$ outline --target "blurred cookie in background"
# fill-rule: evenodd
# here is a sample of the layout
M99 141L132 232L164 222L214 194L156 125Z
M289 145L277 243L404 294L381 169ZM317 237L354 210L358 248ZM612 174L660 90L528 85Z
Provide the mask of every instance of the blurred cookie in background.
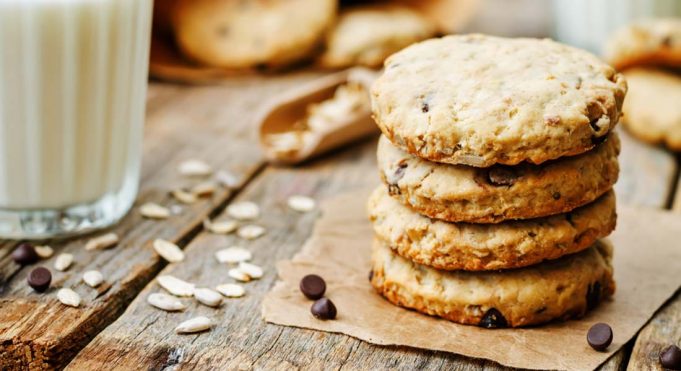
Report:
M436 32L435 26L421 14L407 7L386 4L369 6L353 7L341 11L338 21L328 34L325 51L318 60L322 66L330 68L338 68L359 65L370 67L380 67L385 59L390 55L413 43L432 37Z
M482 9L490 10L499 5L498 2L503 2L508 0L483 1L481 0L340 0L341 9L351 6L360 5L379 4L383 5L388 4L403 6L411 8L424 16L438 29L439 33L445 34L461 32ZM532 1L532 8L534 9L542 5L543 2Z
M612 65L623 72L628 83L629 91L623 107L623 124L633 135L646 142L653 144L663 144L675 151L681 151L681 18L660 18L637 21L618 30L612 34L605 46L604 58Z
M663 19L650 19L633 23L615 32L605 46L605 58L611 65L620 70L634 66L649 65L676 67L681 67L681 18L665 18Z
M326 31L334 23L338 5L336 0L239 0L178 0L174 7L172 19L175 38L178 46L185 56L203 65L225 68L278 67L289 65L309 57L319 45Z
M625 100L623 110L624 114L623 123L630 132L644 141L655 144L663 143L673 150L681 152L681 76L661 69L641 68L633 68L623 72L629 86L629 91Z

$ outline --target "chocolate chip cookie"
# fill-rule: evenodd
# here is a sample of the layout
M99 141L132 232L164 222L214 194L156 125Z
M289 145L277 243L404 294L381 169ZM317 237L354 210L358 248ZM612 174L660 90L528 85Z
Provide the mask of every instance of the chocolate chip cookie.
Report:
M671 149L677 151L681 151L681 76L667 71L647 68L633 68L624 71L631 88L623 109L625 113L623 124L633 135L647 142L654 144L663 143Z
M534 218L566 212L593 201L612 188L618 177L619 169L617 157L620 150L620 143L616 133L610 133L605 142L584 154L555 160L539 165L525 163L514 166L497 165L483 169L460 165L440 164L420 159L397 148L384 137L379 140L377 154L379 171L392 196L420 213L430 217L454 222L495 223L505 220Z
M390 197L385 186L380 186L373 193L368 202L368 212L376 237L383 241L401 256L417 263L444 270L491 270L517 268L539 263L545 260L554 259L583 250L594 244L597 239L606 236L614 230L616 223L615 194L610 191L595 201L568 213L542 218L493 224L451 223L430 219L417 213Z
M396 254L388 246L376 240L373 246L371 283L378 292L394 304L460 323L490 328L519 327L582 316L601 301L614 293L615 287L611 262L611 247L600 241L592 247L579 253L530 267L498 272L441 271L416 264Z
M496 164L515 165L525 161L537 164L561 157L584 153L601 141L617 123L627 87L624 78L611 67L588 52L547 40L517 38L513 39L479 35L461 35L429 40L412 45L386 59L385 70L372 87L372 109L375 120L383 132L395 145L412 154L431 161L480 167L488 167Z
M642 20L626 26L615 32L608 41L606 45L605 59L619 70L635 66L652 65L658 65L674 67L681 67L681 18L663 18Z

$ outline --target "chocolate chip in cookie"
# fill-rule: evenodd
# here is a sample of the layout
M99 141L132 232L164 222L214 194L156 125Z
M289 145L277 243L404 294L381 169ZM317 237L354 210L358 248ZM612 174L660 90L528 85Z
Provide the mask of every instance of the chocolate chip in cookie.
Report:
M597 306L600 301L601 297L601 282L597 281L588 286L586 299L587 305L588 310L592 310Z
M497 165L489 169L488 174L488 179L490 183L496 186L511 186L515 183L519 176L511 167Z
M500 311L495 308L490 308L483 316L481 320L478 325L479 326L485 328L503 328L507 327L507 322L505 318Z

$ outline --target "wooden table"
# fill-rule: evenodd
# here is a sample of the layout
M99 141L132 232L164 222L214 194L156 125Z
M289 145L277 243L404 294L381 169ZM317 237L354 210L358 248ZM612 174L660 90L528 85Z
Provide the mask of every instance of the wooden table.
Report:
M238 78L217 86L192 87L153 83L149 91L142 185L137 206L150 200L167 206L176 203L167 192L188 182L175 171L179 162L196 157L238 175L239 185L235 190L221 190L211 198L184 207L181 214L162 221L143 219L135 209L113 230L123 238L116 248L92 253L83 249L85 238L51 243L57 252L74 253L77 262L66 272L54 272L53 288L46 294L36 294L26 285L27 268L18 267L9 256L17 242L0 242L0 369L50 368L87 369L235 369L341 369L504 369L493 363L440 352L429 352L408 348L375 346L347 336L266 324L260 317L260 301L276 280L275 262L291 257L307 239L318 213L296 214L286 207L287 196L305 193L319 200L346 191L375 184L378 180L374 155L376 140L372 139L296 168L279 168L266 165L257 146L254 116L263 100L277 92L316 76L310 72L283 76ZM225 265L219 265L213 256L216 250L237 242L254 251L254 262L266 268L263 279L246 284L248 294L245 298L229 300L218 310L195 304L183 313L165 313L146 304L147 294L160 291L153 277L168 273L204 286L228 281ZM658 148L643 145L623 134L622 175L617 187L619 202L659 208L672 208L679 168L674 156ZM601 368L605 370L657 368L656 354L663 345L681 340L681 298L677 297L665 306L635 339ZM202 231L203 218L220 216L230 202L252 200L261 206L263 214L258 223L268 228L266 236L246 244L232 236L219 236ZM164 238L176 242L185 249L188 258L180 264L167 265L150 249L153 238ZM192 315L206 315L218 321L216 328L200 335L175 335L174 328L178 322ZM78 309L62 306L55 298L56 287L73 287L83 298L85 304ZM95 268L103 273L107 282L95 290L81 283L82 272ZM53 267L55 257L38 264ZM677 194L675 208L681 210L681 194Z

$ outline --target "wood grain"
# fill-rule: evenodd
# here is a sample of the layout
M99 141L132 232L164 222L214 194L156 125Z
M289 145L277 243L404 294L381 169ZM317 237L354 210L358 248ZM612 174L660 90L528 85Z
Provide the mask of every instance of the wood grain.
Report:
M659 355L662 350L668 346L673 344L679 346L681 345L681 296L677 291L677 295L654 316L651 320L640 332L634 346L627 369L630 370L662 370L659 360Z
M230 190L220 189L214 196L182 207L182 213L164 221L145 220L134 210L118 225L111 229L121 235L121 242L113 249L96 252L83 251L85 238L51 242L57 253L68 252L75 255L75 264L65 273L53 271L52 289L45 294L36 294L26 285L26 276L30 268L21 268L8 257L15 243L5 241L0 248L0 368L33 369L61 367L98 332L118 317L136 295L165 265L150 248L150 240L163 238L183 244L193 237L204 218L223 206L232 194ZM255 141L253 115L263 97L309 78L309 74L299 74L273 79L262 85L260 79L236 80L222 86L189 88L155 84L150 90L145 138L142 183L137 205L149 201L171 206L174 202L167 193L173 188L190 185L198 181L181 178L175 169L181 161L192 158L203 159L218 169L232 171L243 185L264 165ZM83 297L84 305L79 309L67 308L56 301L55 294L58 287L71 287ZM103 273L107 281L97 289L91 289L81 282L82 272L95 268ZM38 264L53 267L54 258L43 261Z
M632 205L664 208L671 192L673 192L674 179L676 175L676 162L674 156L663 148L649 145L635 139L624 130L618 130L622 144L622 151L620 155L621 174L615 188L617 194L618 202Z
M423 351L404 347L383 347L370 344L344 335L266 324L260 316L261 299L276 280L275 263L296 253L310 234L316 218L316 213L300 214L287 209L285 202L289 195L304 194L319 200L338 193L379 183L374 158L375 140L317 162L298 168L269 168L240 194L235 201L255 201L263 208L264 216L256 222L268 228L268 235L248 244L232 236L225 237L202 233L187 246L188 261L167 267L160 274L170 274L202 286L212 286L229 280L226 276L227 267L217 263L213 255L218 249L237 243L253 251L255 263L266 268L264 279L245 284L248 296L240 299L227 299L220 309L212 309L187 300L191 307L184 313L167 313L150 307L146 302L148 294L164 291L155 283L149 284L121 317L96 337L68 366L69 370L108 368L114 370L125 370L142 365L149 369L162 369L172 366L182 369L312 369L386 369L390 368L434 370L449 369L472 370L507 370L495 363L442 352ZM173 330L177 323L197 315L204 315L214 319L217 324L211 331L197 335L176 335Z
M163 222L143 220L135 212L114 229L125 238L115 249L94 254L82 251L83 239L55 243L56 250L75 253L77 262L68 272L55 274L55 287L72 286L84 297L86 305L79 309L64 308L54 300L54 289L45 296L34 294L25 285L26 269L20 269L7 257L14 244L5 241L0 249L0 368L42 368L61 367L85 346L69 365L69 369L163 369L167 367L227 369L288 369L369 368L491 370L507 369L493 363L440 352L426 352L409 348L375 346L346 336L266 324L260 317L260 301L276 279L275 262L292 256L308 238L317 213L302 214L289 210L285 205L287 196L304 193L320 200L331 195L378 182L374 157L375 141L369 141L296 168L263 167L255 139L255 129L250 121L260 102L275 92L309 78L309 74L289 76L250 77L232 80L219 86L194 88L156 84L150 91L142 189L139 202L150 200L165 204L171 203L166 191L184 182L175 172L176 165L186 158L201 158L239 175L243 184L250 182L236 199L256 201L265 212L257 223L268 228L268 233L260 239L248 243L231 236L217 236L200 231L200 222L205 216L219 214L233 194L224 190L210 199L184 208L182 215ZM167 313L148 307L145 299L150 293L162 291L152 279L160 272L172 274L204 286L231 281L226 275L227 267L219 265L213 256L216 250L237 242L253 251L255 263L265 267L267 273L263 279L246 284L248 295L240 299L229 299L217 310L193 303L185 313ZM623 133L622 173L617 187L618 202L664 208L677 170L673 156L663 150L638 143ZM161 236L186 246L187 260L181 264L165 266L149 248L149 240ZM173 328L182 320L194 315L206 315L216 320L217 326L211 331L197 335L175 335ZM660 318L663 325L679 326L681 319L676 309L664 309L643 331L632 356L632 363L647 330L652 340L659 336L655 329L648 330ZM107 281L99 290L90 289L80 283L80 274L89 268L103 271ZM603 365L601 370L622 370L630 359L631 343ZM40 263L52 266L53 259ZM678 296L672 304L678 306Z
M408 348L375 346L346 336L265 324L258 315L262 297L275 281L274 265L276 261L290 257L299 249L311 231L315 215L291 213L284 205L287 196L298 193L310 195L318 199L337 192L376 182L373 143L344 152L339 156L296 169L268 169L239 195L238 200L251 200L259 203L266 212L259 222L269 228L268 235L247 246L255 253L255 262L267 268L268 274L264 279L248 284L248 297L241 299L230 299L218 310L207 308L194 303L186 313L170 314L149 307L145 300L150 293L162 291L155 283L149 284L122 317L104 331L76 357L69 367L74 369L97 368L106 365L121 370L140 365L156 369L172 364L181 368L206 367L252 369L321 368L380 369L390 368L411 369L450 369L473 370L486 369L501 370L505 368L493 363L440 352L425 352ZM229 280L225 278L227 267L218 265L213 256L216 250L234 243L244 243L232 237L226 238L202 233L186 248L191 260L180 265L167 267L163 272L203 285L211 286ZM626 178L639 176L638 166L649 161L664 163L664 154L652 153L634 144L624 144L629 151L639 150L644 152L624 157L622 176L629 185L620 197L626 201L634 200L649 205L663 205L666 193L640 196L636 193L649 190L636 180ZM194 315L207 315L219 323L211 332L189 336L174 335L173 330L175 324ZM619 370L625 367L630 348L625 347L602 366L601 370ZM659 180L659 188L664 180Z
M651 320L641 331L637 338L633 348L627 370L662 370L659 361L659 355L662 350L668 346L674 344L681 347L681 292L677 292L674 298L669 301ZM677 183L676 193L673 205L673 210L677 212L681 212L681 192L678 187Z

